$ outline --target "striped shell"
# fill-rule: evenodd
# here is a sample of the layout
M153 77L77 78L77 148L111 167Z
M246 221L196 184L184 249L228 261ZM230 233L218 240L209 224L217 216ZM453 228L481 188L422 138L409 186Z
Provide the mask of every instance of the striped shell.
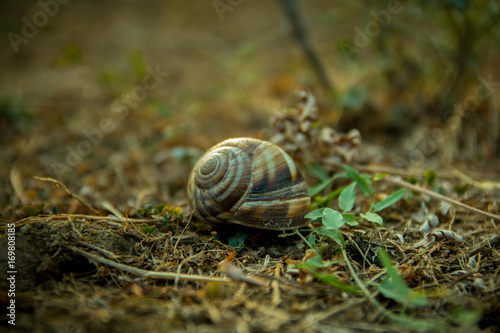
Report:
M214 224L223 224L232 223L262 229L281 230L301 227L309 222L303 218L310 210L310 200L304 178L289 155L280 148L272 143L250 138L236 138L224 141L210 149L196 164L190 176L188 183L188 196L191 207L195 210L194 215L201 220Z

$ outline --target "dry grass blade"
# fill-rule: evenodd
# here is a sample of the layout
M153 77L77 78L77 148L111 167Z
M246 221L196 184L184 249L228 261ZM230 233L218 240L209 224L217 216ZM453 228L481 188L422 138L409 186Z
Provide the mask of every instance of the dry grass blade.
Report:
M98 215L102 215L83 198L69 190L66 186L66 185L59 181L50 177L42 177L34 176L33 178L41 181L54 183L53 184L57 187L61 186L68 195L76 200L95 214Z
M121 264L115 262L81 250L73 247L68 247L73 251L86 257L92 261L101 263L139 276L143 278L163 279L170 280L180 279L180 280L200 282L213 282L228 283L232 281L226 278L221 278L209 276L197 275L192 275L175 273L161 272L154 272L133 267Z
M389 182L409 189L429 196L433 198L447 202L451 204L471 211L493 219L500 221L500 215L495 214L484 211L468 205L455 200L432 191L423 188L409 183L395 177L391 176L387 176L383 179Z
M15 194L18 199L24 204L26 201L26 192L22 183L22 176L18 166L13 166L10 172L10 181Z
M190 224L194 210L191 214L187 223L180 235L174 247L173 252L176 253L176 250L180 240L182 239L182 237L188 228Z
M48 221L55 220L79 219L85 219L90 221L99 222L103 222L114 223L112 222L121 223L153 223L162 222L161 218L154 218L148 219L140 218L140 219L124 217L124 218L105 216L98 216L82 214L57 214L55 215L40 215L35 218L29 217L22 219L16 222L15 221L16 225L21 225L35 221L42 220Z
M101 202L101 207L112 213L114 215L118 217L118 218L125 219L125 216L115 207L107 200L105 200Z
M454 172L457 176L459 178L465 182L473 185L474 186L487 191L491 191L500 190L500 182L488 181L478 181L470 177L459 170L455 168Z
M241 281L252 285L263 286L268 286L268 284L256 279L257 278L247 276L242 272L240 268L233 264L229 262L224 262L223 267L223 271L231 278L236 281Z
M352 307L358 306L368 300L367 298L362 298L358 299L355 299L351 301L344 302L338 305L334 306L327 310L320 312L312 314L306 318L304 322L299 326L303 329L307 329L306 328L311 326L334 315L338 314Z

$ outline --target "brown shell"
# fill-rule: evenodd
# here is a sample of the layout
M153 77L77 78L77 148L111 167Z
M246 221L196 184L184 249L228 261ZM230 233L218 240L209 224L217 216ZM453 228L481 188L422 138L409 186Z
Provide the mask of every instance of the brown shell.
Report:
M309 222L303 218L310 210L310 199L304 178L289 155L280 148L272 143L250 138L236 138L224 141L210 149L197 163L191 173L188 183L188 197L190 205L195 211L194 215L201 220L214 224L222 224L233 223L261 229L281 230L301 227Z

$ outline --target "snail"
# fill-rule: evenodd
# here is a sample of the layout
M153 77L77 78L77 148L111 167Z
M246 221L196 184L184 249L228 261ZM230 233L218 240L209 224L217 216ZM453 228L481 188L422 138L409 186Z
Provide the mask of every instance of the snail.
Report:
M190 205L198 219L215 225L226 224L237 224L254 228L276 230L300 228L309 222L304 217L310 210L310 199L304 178L290 156L278 146L270 142L249 138L235 138L223 141L206 152L196 164L189 178L187 191Z

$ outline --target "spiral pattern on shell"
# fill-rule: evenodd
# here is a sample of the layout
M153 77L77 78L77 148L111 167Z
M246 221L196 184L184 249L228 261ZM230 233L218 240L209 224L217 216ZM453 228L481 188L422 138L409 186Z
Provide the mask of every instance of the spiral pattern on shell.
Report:
M289 155L280 148L272 143L250 138L237 138L224 141L210 149L196 164L190 176L188 183L188 196L191 207L195 210L194 215L204 221L214 224L234 223L256 228L278 230L296 228L303 226L308 222L303 218L310 210L310 200L304 178Z

